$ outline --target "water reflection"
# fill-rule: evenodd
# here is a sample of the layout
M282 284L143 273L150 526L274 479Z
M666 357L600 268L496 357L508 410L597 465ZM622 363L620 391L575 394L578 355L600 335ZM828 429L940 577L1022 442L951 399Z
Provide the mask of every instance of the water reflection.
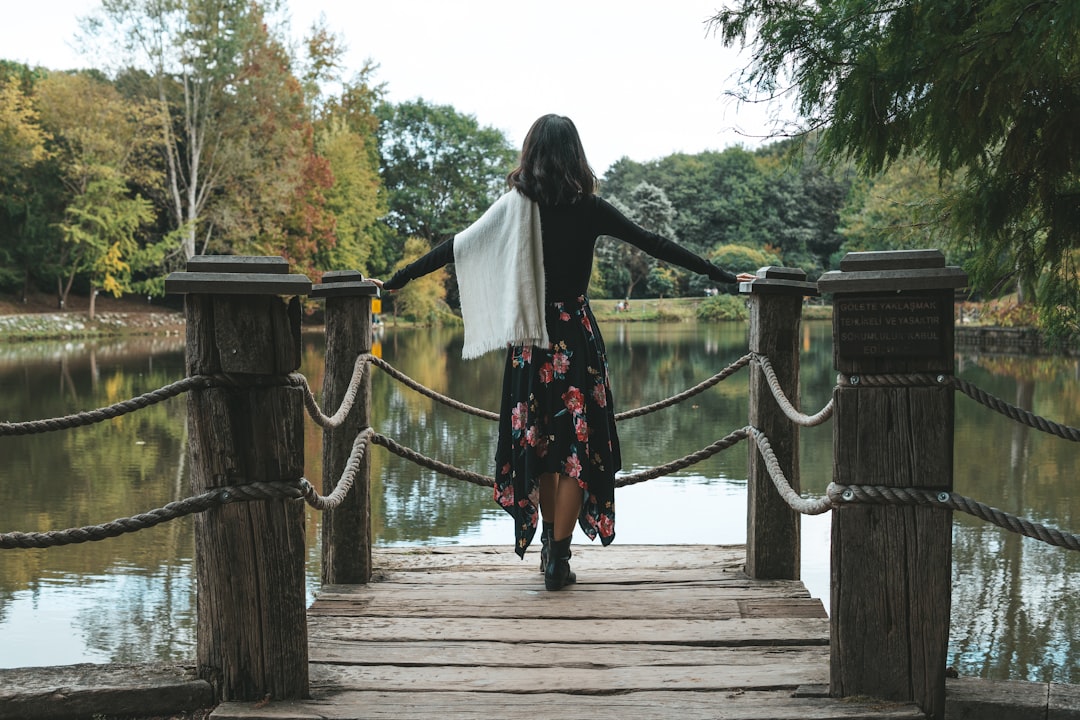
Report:
M193 524L189 518L102 542L44 550L0 551L0 667L84 662L189 660L194 653ZM0 531L36 531L100 523L164 505L189 494L184 467L184 397L95 426L45 435L0 439ZM953 623L949 662L967 676L1080 682L1080 657L1070 634L1080 615L1075 585L1080 555L1016 536L959 514L954 525ZM51 417L112 403L162 386L183 376L182 338L142 338L122 343L44 343L0 345L0 419L17 420ZM1080 530L1080 501L1070 474L1078 460L1078 446L1023 427L958 396L955 489L991 505L1064 529ZM619 491L618 543L737 543L745 541L745 444L685 471ZM373 523L378 544L387 545L444 543L509 544L513 535L506 515L492 503L489 490L442 477L378 449L373 454ZM618 410L628 409L665 398L705 379L746 352L745 326L627 325L605 327ZM488 475L495 442L493 423L445 408L375 372L372 415L376 429L421 452ZM745 422L748 409L743 373L685 404L621 425L626 473L694 452ZM427 386L486 409L497 408L502 361L496 354L469 363L460 360L461 336L456 330L387 331L380 339L384 358ZM1080 405L1076 359L959 356L958 374L1001 398L1075 426ZM802 406L814 412L828 401L835 383L829 323L805 323L802 341ZM828 600L828 515L803 519L803 577L813 595ZM803 430L801 451L803 492L821 495L831 478L832 427ZM318 334L306 335L302 371L316 389L322 385L322 344ZM308 512L309 588L317 588L320 556L317 513ZM305 439L308 478L320 478L321 432L308 422Z

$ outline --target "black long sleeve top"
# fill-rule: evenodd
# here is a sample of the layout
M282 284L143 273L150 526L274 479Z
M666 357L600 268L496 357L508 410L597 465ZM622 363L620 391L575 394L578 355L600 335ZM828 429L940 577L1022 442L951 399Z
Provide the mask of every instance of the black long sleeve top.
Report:
M737 283L735 275L714 265L706 260L662 236L645 230L627 218L608 202L597 196L590 197L570 205L540 206L545 282L545 296L548 301L567 300L586 294L591 274L595 244L600 236L607 235L629 243L658 259L707 276L716 282ZM387 290L397 290L412 280L434 271L454 261L452 237L396 273L384 286Z

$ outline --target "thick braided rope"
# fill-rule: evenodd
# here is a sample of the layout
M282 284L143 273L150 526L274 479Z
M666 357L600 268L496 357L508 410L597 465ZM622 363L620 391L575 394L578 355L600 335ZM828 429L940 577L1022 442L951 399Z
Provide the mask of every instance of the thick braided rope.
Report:
M479 486L494 487L494 478L458 468L426 456L414 450L402 446L386 436L376 433L372 433L371 442L382 446L397 455L416 464L448 476L467 481Z
M261 483L261 482L215 488L199 495L170 503L163 507L130 517L117 519L105 524L55 531L26 533L16 532L0 534L0 549L45 548L101 540L149 528L164 522L236 501L298 498L302 496L301 486L305 481L301 480Z
M1057 423L1036 415L1028 411L1010 404L982 390L968 382L951 376L948 381L957 389L977 402L1016 421L1046 433L1074 442L1080 442L1080 429Z
M622 487L665 475L697 463L722 451L736 444L747 437L745 429L735 431L699 451L657 467L616 478L615 487ZM493 487L495 483L494 478L459 468L426 456L414 450L402 446L390 438L377 433L372 433L371 442L382 446L406 460L448 476L467 481L479 486Z
M752 355L748 353L732 363L715 375L704 381L665 400L645 406L616 414L615 419L619 421L639 417L674 405L698 394L712 387L726 379L751 362Z
M839 485L831 483L827 492L834 507L856 503L886 505L923 505L949 508L966 513L1012 532L1056 546L1072 550L1080 550L1080 536L1060 531L1005 512L954 492L938 491L922 488L906 488L881 486Z
M342 502L354 485L355 477L374 431L369 426L360 431L354 440L351 451L341 475L332 492L327 496L320 495L306 478L302 480L301 489L306 502L312 507L321 511L337 508Z
M759 453L764 460L771 479L780 496L790 508L802 514L811 515L823 514L833 508L833 503L828 497L816 498L804 498L792 488L786 478L772 449L768 438L762 430L748 425L744 430L753 437Z
M19 422L0 422L0 437L43 433L90 425L114 418L158 403L193 389L210 387L216 383L217 379L211 376L200 375L189 377L136 397L109 406L56 418Z
M616 414L616 422L639 417L671 406L709 389L730 376L749 363L752 356L748 353L712 377L668 399L645 406ZM443 404L484 419L497 421L499 417L498 413L470 406L441 394L415 381L380 358L370 356L370 361L398 381L420 393Z
M822 410L813 415L807 415L796 409L787 397L781 387L778 379L768 357L754 353L753 360L758 363L764 374L769 388L783 413L795 424L806 427L812 427L822 424L832 417L834 409L833 400L829 401Z
M706 447L696 452L660 466L639 472L617 477L615 483L615 487L623 487L659 477L695 464L733 446L747 437L746 428L736 430Z
M333 416L325 415L318 404L305 376L299 373L290 374L289 378L304 391L304 402L309 415L320 426L326 428L338 428L345 420L353 406L368 363L374 357L369 354L360 354L355 361L353 372L346 392L338 409Z
M837 383L842 386L857 387L861 386L880 387L910 387L939 386L946 382L946 376L941 374L915 373L902 374L894 373L884 373L880 374L872 374L838 375Z
M1029 426L1037 430L1074 442L1080 442L1080 429L1052 421L1011 404L986 392L969 382L951 375L938 374L938 375L913 373L905 375L893 374L840 376L837 381L846 386L898 387L937 386L945 385L953 387L977 402L1015 421Z
M380 358L373 356L368 356L371 362L396 380L422 394L447 406L484 419L497 421L499 417L498 413L471 406L439 393L414 380Z

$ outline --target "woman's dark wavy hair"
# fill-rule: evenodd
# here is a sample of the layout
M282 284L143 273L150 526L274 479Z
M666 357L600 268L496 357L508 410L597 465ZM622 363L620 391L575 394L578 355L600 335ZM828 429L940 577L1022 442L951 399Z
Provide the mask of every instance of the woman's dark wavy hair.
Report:
M576 126L569 118L549 113L536 120L528 132L524 141L518 167L509 173L507 180L509 186L516 189L532 200L545 205L571 204L595 194L597 179L587 160Z

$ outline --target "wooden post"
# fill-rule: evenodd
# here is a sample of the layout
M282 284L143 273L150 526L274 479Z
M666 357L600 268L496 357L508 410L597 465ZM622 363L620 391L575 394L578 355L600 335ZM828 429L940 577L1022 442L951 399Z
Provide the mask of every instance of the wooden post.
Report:
M186 368L188 375L219 375L226 385L192 391L188 396L189 453L193 493L227 485L299 479L304 474L303 389L284 384L285 376L300 365L300 307L296 297L287 305L277 296L308 294L311 284L304 275L287 275L288 265L282 258L198 257L188 262L188 272L173 273L166 279L166 293L185 293L187 328ZM199 676L213 684L217 701L250 701L306 698L309 692L306 620L304 507L301 499L230 503L195 516L197 592L197 668Z
M758 279L741 285L742 292L750 294L750 328L749 349L768 359L787 398L797 407L799 395L799 333L804 295L817 295L816 285L806 282L806 273L800 269L767 267L757 271ZM777 491L755 442L751 438L748 462L748 503L745 571L750 577L760 579L798 579L800 575L800 516L786 504ZM764 371L756 362L750 365L749 423L765 434L790 485L797 492L800 488L798 453L799 428L783 414L768 385Z
M838 272L827 273L818 281L821 292L834 294L833 334L835 367L841 374L841 383L834 391L834 482L843 485L877 485L951 491L954 413L952 389L937 379L954 373L953 289L966 286L966 275L958 268L946 266L939 250L849 253ZM916 702L931 719L942 720L945 708L945 677L951 596L951 512L945 508L854 504L836 509L832 520L831 657L830 693L836 698L861 695ZM869 376L928 374L931 381L920 386L870 382Z
M376 286L356 271L334 271L324 274L322 284L314 286L311 296L325 298L326 351L322 403L327 414L335 413L348 390L358 356L372 350L372 298L377 292ZM353 487L338 507L324 512L322 519L322 584L360 584L369 582L372 572L372 542L369 459L366 453L357 470ZM323 439L323 494L330 494L340 479L358 433L370 424L370 365L361 382L353 408L340 427L324 429Z

